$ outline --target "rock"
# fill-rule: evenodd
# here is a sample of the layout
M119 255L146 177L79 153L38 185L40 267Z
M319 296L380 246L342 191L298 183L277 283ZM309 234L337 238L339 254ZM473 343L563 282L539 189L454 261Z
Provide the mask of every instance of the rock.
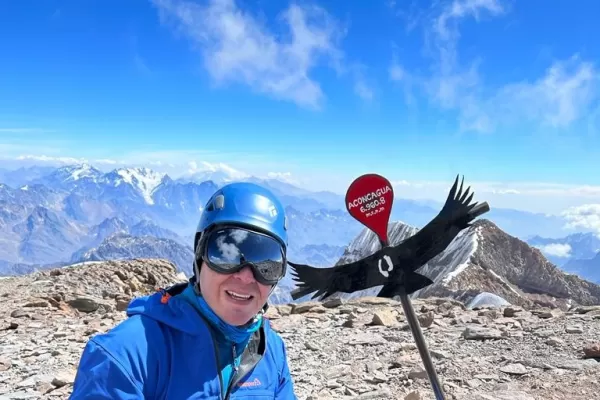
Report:
M290 311L294 314L299 314L306 313L310 311L316 307L320 307L320 303L316 302L309 302L305 303L299 304L294 304L292 307L292 311Z
M527 373L527 370L525 366L519 363L513 363L515 364L510 364L500 367L500 371L511 375L523 375Z
M49 307L49 302L45 300L34 300L32 301L27 303L22 307L40 307L42 308Z
M423 400L419 391L413 391L405 396L404 399L405 400Z
M423 314L417 316L419 317L417 317L421 327L426 328L430 327L433 323L434 321L435 315L432 310Z
M505 308L503 312L504 317L512 318L513 317L522 311L523 311L522 308L513 306L509 306Z
M587 345L583 348L583 351L586 358L600 358L600 342L596 343L595 343Z
M583 329L581 326L577 325L575 326L567 326L565 329L566 332L572 334L579 334L583 333Z
M394 314L392 309L387 308L382 310L375 312L372 320L370 325L391 326L395 326L399 324Z
M560 315L560 312L556 310L537 310L532 312L534 313L532 314L536 315L540 318L545 319L552 318L556 317Z
M69 371L63 371L59 373L53 378L51 383L56 387L60 387L71 384L73 383L76 375L76 371L71 370Z
M409 379L428 379L428 375L424 368L420 366L416 366L411 369L408 375Z
M536 400L536 398L529 394L525 392L520 391L504 390L499 391L495 391L490 393L477 393L470 399L475 400Z
M497 329L492 328L488 328L473 326L468 326L463 332L463 337L468 340L481 340L494 339L498 339L502 338L502 332Z
M68 304L79 311L87 313L96 311L99 308L100 304L97 299L90 297L82 296L68 301Z
M116 307L117 311L126 311L129 305L130 301L131 300L123 299L119 299L117 300L116 301Z
M563 346L565 343L563 340L557 337L552 337L547 340L546 339L546 344L555 347Z
M0 372L5 371L7 371L12 365L12 361L8 358L1 356L0 357Z

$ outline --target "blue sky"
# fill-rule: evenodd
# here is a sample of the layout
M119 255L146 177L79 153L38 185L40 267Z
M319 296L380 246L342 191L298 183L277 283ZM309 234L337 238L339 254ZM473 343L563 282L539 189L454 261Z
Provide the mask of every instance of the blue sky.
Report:
M5 158L41 159L84 158L100 167L112 168L114 161L155 165L159 162L173 165L172 171L187 169L189 161L221 163L256 174L287 172L310 187L343 190L350 180L364 172L378 172L397 182L409 195L431 197L426 185L438 185L442 194L458 172L508 206L553 196L552 209L600 201L600 146L599 27L600 2L589 0L573 3L536 0L524 2L492 0L418 1L328 1L314 2L206 0L105 0L101 2L18 0L0 4L0 154Z

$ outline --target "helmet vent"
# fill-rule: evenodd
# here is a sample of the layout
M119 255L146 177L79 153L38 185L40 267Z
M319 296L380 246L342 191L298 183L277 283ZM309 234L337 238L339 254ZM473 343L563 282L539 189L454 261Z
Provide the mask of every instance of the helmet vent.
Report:
M224 207L224 196L221 194L216 197L214 203L216 208L219 209L223 209Z

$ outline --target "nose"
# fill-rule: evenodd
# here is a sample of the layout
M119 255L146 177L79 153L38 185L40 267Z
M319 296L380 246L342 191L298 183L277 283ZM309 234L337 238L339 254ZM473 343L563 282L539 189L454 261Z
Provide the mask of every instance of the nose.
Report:
M242 282L246 284L250 284L255 282L255 279L252 271L250 267L249 266L245 266L239 271L234 274L234 277L241 280Z

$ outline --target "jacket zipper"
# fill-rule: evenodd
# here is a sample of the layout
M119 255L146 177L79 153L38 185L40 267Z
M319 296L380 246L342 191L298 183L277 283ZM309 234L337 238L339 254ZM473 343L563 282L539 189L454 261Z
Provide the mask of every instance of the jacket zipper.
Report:
M232 346L233 364L233 371L230 382L227 389L225 400L228 400L230 396L230 391L233 386L238 370L238 367L236 363L237 354L235 342Z
M239 369L240 368L236 366L235 368L236 374L233 375L231 382L231 387L232 387L240 381L243 377L247 375L249 371L246 371L246 374L242 376L236 376ZM261 355L253 366L254 368L258 363L264 357ZM265 337L265 349L267 345L267 343L266 334ZM228 397L224 400L228 400L229 396L229 392L227 396ZM249 340L253 340L252 338ZM235 361L235 356L234 359ZM235 362L234 365L235 367Z
M220 393L219 397L223 400L223 394L224 384L220 369L219 360L219 351L217 343L212 332L209 327L210 334L213 343L213 347L215 352L215 362L218 376L219 376Z

